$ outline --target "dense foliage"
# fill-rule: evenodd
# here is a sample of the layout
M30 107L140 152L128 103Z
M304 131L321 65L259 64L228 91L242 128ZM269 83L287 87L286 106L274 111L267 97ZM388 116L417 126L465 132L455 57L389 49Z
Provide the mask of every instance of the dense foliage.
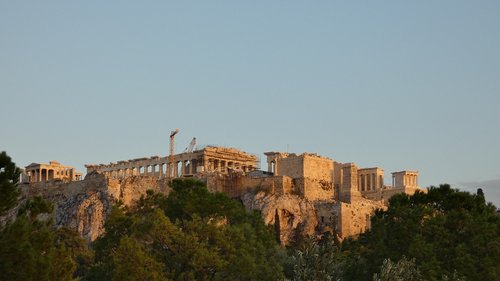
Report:
M4 214L8 210L16 205L19 194L19 192L16 186L19 180L20 174L20 170L6 153L4 150L0 154L0 216Z
M496 213L494 205L486 204L482 194L473 195L453 189L447 184L439 187L430 187L427 194L419 192L412 196L402 194L392 197L387 211L378 211L372 221L372 229L356 240L350 240L343 243L342 250L348 257L345 280L370 280L373 274L377 272L384 259L399 260L405 256L414 260L425 281L448 279L455 275L455 279L480 280L500 280L500 217Z
M15 221L6 225L0 232L0 280L38 280L42 281L59 280L73 280L74 274L78 272L77 263L90 257L84 241L75 233L64 228L55 230L51 219L46 215L52 211L52 205L38 197L23 204Z
M0 156L0 212L6 214L10 210L17 210L17 217L0 228L0 280L335 280L372 280L376 281L423 280L455 281L474 280L500 280L500 218L492 204L486 204L482 192L475 195L453 189L448 184L429 188L427 193L417 193L412 196L402 194L392 197L387 211L378 210L372 220L372 229L356 238L340 242L332 236L301 238L287 248L280 247L276 242L273 228L264 224L259 213L248 213L240 202L230 199L222 193L210 193L202 183L192 180L176 180L172 182L173 191L168 195L149 192L132 207L126 207L119 203L113 208L106 222L106 233L91 245L85 242L75 233L64 228L56 229L50 215L53 209L51 204L37 197L27 201L18 201L19 193L16 187L19 171L4 152Z
M222 193L210 193L201 183L190 180L173 180L173 191L169 197L151 192L133 208L115 207L108 219L106 226L106 234L95 243L96 257L96 264L91 270L88 280L279 280L282 276L282 270L278 261L279 247L275 241L271 228L265 226L258 213L247 214L241 203L232 200Z

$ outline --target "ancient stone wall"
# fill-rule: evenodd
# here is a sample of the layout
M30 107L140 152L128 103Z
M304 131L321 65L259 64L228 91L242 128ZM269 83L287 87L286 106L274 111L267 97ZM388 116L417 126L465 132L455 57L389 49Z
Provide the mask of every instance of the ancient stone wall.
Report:
M320 180L333 182L333 161L327 158L316 156L304 155L304 172L303 177Z
M314 203L318 224L316 227L317 233L324 233L328 232L329 233L338 235L341 230L339 226L340 216L340 204L336 201L316 201Z
M298 194L307 199L312 201L319 200L331 200L334 198L334 194L333 183L330 181L320 179L308 178L299 178L297 179L293 179L294 185L296 190Z
M293 179L287 176L266 176L254 177L248 176L243 173L234 172L226 174L224 173L212 172L214 173L208 173L202 174L196 177L199 180L207 184L208 189L212 192L221 192L225 193L232 198L238 198L248 192L252 192L257 190L272 194L282 195L294 193L294 184Z
M293 187L298 194L309 200L330 200L334 198L335 191L333 181L334 173L333 169L334 165L332 160L327 158L321 157L314 154L300 154L302 155L267 152L270 172L274 169L274 175L287 176L293 178Z
M343 164L335 161L333 165L333 174L334 194L334 198L339 201L339 197L341 189L343 182L343 175L342 168Z
M276 163L277 167L277 171L274 173L277 175L284 175L288 176L292 178L299 178L304 177L304 159L305 158L294 155L292 155L286 158L282 158Z
M347 163L342 166L342 173L343 177L340 196L339 197L341 201L347 203L351 203L361 199L361 195L358 189L358 176L357 171L358 169L356 165L352 163Z
M375 210L380 208L385 210L386 206L380 201L373 201L365 199L360 199L350 204L342 202L339 202L339 216L340 220L338 226L338 232L341 238L343 239L350 236L355 236L360 234L371 228L371 218L375 212Z

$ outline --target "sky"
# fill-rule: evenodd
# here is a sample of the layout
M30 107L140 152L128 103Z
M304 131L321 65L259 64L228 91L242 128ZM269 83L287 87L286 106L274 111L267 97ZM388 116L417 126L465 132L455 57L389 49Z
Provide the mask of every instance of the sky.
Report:
M391 182L390 173L402 170L420 171L419 183L423 187L445 183L473 192L482 187L488 200L500 207L500 1L123 1L0 1L0 150L5 150L19 167L56 160L85 172L84 164L103 163L156 155L168 156L169 132L178 127L180 131L176 138L176 152L182 152L194 136L200 145L219 145L237 148L260 155L265 168L264 151L312 152L343 162L354 162L361 167L380 167L384 169L386 184Z

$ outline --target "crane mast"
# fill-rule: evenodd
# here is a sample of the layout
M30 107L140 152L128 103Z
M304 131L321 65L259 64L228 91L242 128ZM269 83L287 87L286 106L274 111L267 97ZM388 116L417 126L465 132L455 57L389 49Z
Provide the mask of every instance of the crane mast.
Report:
M169 165L170 169L169 174L170 177L174 177L174 139L176 134L179 133L179 129L174 130L176 131L171 131L170 136L170 148Z
M188 146L184 151L185 152L189 153L193 152L194 149L196 145L196 137L193 137L193 138Z

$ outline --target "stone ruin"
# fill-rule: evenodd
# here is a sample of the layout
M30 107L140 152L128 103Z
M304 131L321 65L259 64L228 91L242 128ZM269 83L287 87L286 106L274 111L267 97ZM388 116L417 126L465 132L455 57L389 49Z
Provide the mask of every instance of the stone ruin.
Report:
M68 193L67 189L79 190L72 192L81 196L90 190L99 190L98 185L106 191L99 196L107 198L105 203L90 204L91 200L78 199L86 203L77 208L80 215L85 214L94 218L96 214L91 214L95 206L108 206L112 200L120 200L126 204L131 204L149 189L169 193L168 182L174 178L191 177L205 182L210 191L225 192L229 197L241 199L247 209L256 209L261 211L265 223L276 225L281 242L286 245L297 235L320 235L326 232L336 235L340 239L360 234L370 228L370 219L376 209L386 208L388 199L395 194L402 193L412 194L418 190L418 171L401 171L392 173L392 185L384 185L384 171L378 167L370 168L359 168L353 163L340 163L316 154L306 153L300 154L277 152L266 152L267 162L267 171L259 170L259 157L233 148L208 146L201 149L174 155L172 166L170 157L162 157L156 156L96 165L92 164L86 165L87 175L83 181L57 185L59 192L48 192L52 198L61 197L60 193ZM103 222L93 222L87 216L87 226L83 227L81 221L74 219L65 223L63 219L60 224L79 225L78 231L88 229L84 234L92 240L102 232ZM33 194L33 187L43 190L50 190L49 183L30 183L28 188ZM67 195L59 204L61 210L75 208L66 202L71 196ZM107 210L100 207L100 217L105 217ZM79 210L87 206L94 206L88 210ZM95 184L98 178L100 185ZM91 224L99 224L97 228Z

